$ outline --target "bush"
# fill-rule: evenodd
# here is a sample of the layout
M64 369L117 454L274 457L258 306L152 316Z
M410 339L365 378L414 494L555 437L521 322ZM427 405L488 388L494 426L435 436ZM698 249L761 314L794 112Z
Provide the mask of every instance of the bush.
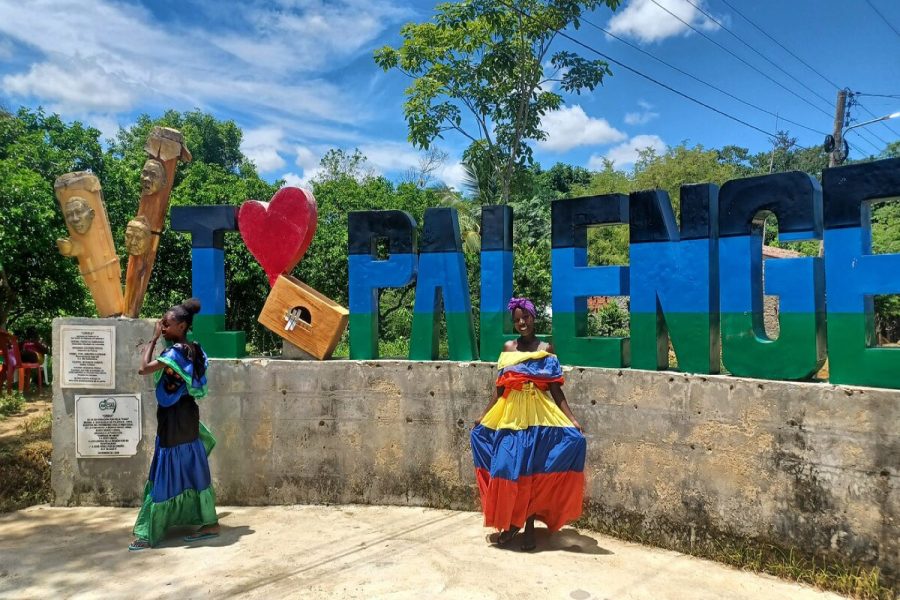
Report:
M20 412L25 404L25 398L20 392L12 392L8 394L0 394L0 418L12 415Z

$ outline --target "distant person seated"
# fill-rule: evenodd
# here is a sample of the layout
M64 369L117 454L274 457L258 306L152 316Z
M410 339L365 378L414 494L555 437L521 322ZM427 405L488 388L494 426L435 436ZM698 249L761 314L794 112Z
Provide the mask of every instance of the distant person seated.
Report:
M23 339L19 342L20 356L23 363L34 363L43 364L45 355L49 354L50 350L40 341L34 329L27 329Z

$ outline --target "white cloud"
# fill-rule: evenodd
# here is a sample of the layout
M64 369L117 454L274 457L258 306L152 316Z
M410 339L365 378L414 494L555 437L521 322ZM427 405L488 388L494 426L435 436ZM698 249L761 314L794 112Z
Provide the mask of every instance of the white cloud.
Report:
M302 177L299 177L292 173L285 174L285 177L291 175L297 178L297 186L312 189L312 185L311 180L317 176L321 171L320 163L323 152L317 152L305 146L297 146L295 149L296 155L295 164L302 169Z
M626 134L612 127L605 119L589 117L579 105L571 105L545 115L542 121L542 127L547 133L547 139L539 142L538 146L550 151L563 152L579 146L606 144L621 141L627 138Z
M268 121L291 120L295 129L331 123L349 127L373 113L363 98L345 91L333 80L310 75L313 69L339 69L370 48L375 39L407 14L407 9L384 0L330 2L310 0L271 6L262 1L209 8L211 17L201 25L161 19L145 6L109 0L36 0L28 2L0 2L0 55L13 43L38 58L25 69L9 73L0 80L7 95L53 106L65 116L92 111L102 114L168 108L186 110L196 107L211 110L218 106L239 107L242 114ZM263 159L272 166L278 162L271 153Z
M368 46L385 28L386 23L411 17L411 13L401 5L360 0L340 0L335 2L313 1L282 2L280 7L272 7L262 2L242 9L245 20L252 25L256 35L251 37L243 34L218 35L212 40L215 45L251 66L263 64L268 68L280 71L311 71L331 65L337 59L350 56Z
M301 167L304 172L319 167L321 158L321 156L304 146L297 146L296 151L297 157L295 161L296 165Z
M408 143L384 141L360 145L359 149L366 158L369 164L377 170L380 175L389 172L404 171L419 166L421 155Z
M12 42L7 39L0 38L0 60L7 60L12 58L14 54L14 48Z
M608 28L613 34L635 38L643 42L653 42L679 35L688 35L693 32L683 23L650 0L632 0L621 10L613 15L608 24ZM656 0L659 4L685 22L699 29L709 31L718 29L718 25L700 12L692 3L685 0ZM701 1L695 3L703 9L705 3Z
M8 93L24 96L30 96L47 99L72 111L89 111L93 110L118 111L129 109L138 98L138 89L130 82L116 74L110 73L98 65L85 61L63 59L58 63L42 63L32 65L28 73L4 76L3 85Z
M626 113L624 120L627 125L638 125L645 124L659 116L658 112L653 111L653 105L643 100L639 100L638 103L639 107L644 110Z
M310 180L310 177L302 177L292 172L286 172L279 177L285 181L283 187L296 187L305 189L311 192L313 191L313 186Z
M278 127L269 126L247 130L244 134L241 145L241 150L257 167L262 173L269 172L283 168L286 162L280 153L286 149L286 145L284 141L284 130Z
M458 190L462 189L466 174L462 164L460 162L456 162L449 165L444 165L435 176L436 178L449 187Z
M634 164L639 157L640 151L650 148L659 153L663 152L666 148L665 142L658 135L637 135L627 141L612 148L604 155L593 154L588 161L588 168L592 170L603 170L604 163L603 158L611 161L617 169L621 169Z

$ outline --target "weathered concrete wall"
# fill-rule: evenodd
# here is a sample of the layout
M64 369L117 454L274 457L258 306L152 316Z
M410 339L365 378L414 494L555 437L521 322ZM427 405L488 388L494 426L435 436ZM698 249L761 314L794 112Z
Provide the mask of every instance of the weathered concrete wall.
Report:
M900 571L900 391L624 370L573 368L567 372L566 393L588 436L586 524L635 537L687 545L714 538L799 547L815 553L881 567L891 579ZM209 397L201 403L201 416L219 440L210 462L220 504L339 503L409 504L469 509L478 507L468 441L470 425L490 396L496 369L485 363L367 361L212 360ZM142 391L144 440L139 455L128 459L74 459L74 390L54 389L52 484L57 505L102 504L137 505L154 446L155 408L150 377L138 377L139 347L153 334L150 321L68 319L65 323L118 324L117 392Z

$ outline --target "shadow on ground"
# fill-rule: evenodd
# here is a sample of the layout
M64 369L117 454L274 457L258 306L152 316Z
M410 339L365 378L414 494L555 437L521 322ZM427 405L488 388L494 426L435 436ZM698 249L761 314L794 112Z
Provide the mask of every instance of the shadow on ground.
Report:
M528 552L551 552L556 551L578 553L589 555L613 555L612 551L599 546L597 539L581 534L576 529L567 528L555 533L550 533L545 529L536 527L535 532L536 548ZM521 548L524 536L519 532L509 543L502 547L496 548L509 551L524 552Z

